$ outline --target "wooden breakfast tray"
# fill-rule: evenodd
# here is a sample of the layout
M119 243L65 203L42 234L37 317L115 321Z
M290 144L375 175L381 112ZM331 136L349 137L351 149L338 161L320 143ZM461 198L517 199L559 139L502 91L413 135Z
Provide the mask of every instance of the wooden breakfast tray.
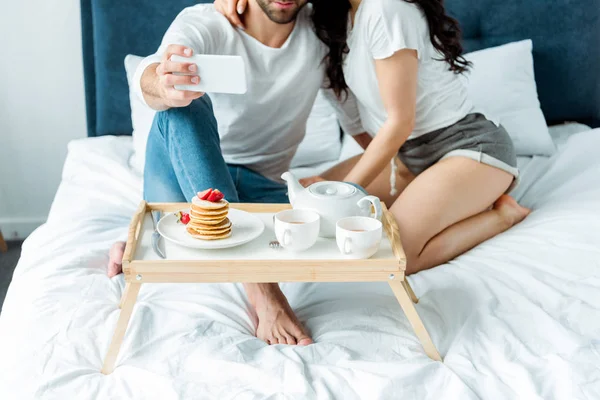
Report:
M321 282L384 281L388 282L423 346L427 355L434 360L442 360L414 307L418 300L405 278L406 259L395 219L383 205L383 224L386 235L382 241L380 249L372 258L364 260L347 260L339 253L335 239L319 238L314 247L303 253L292 253L285 250L274 250L269 247L269 242L275 239L272 224L273 214L292 207L288 204L231 204L230 207L256 214L265 224L265 230L261 236L247 244L229 249L211 250L188 249L164 240L166 259L159 258L153 251L151 243L153 228L151 211L159 211L164 214L190 208L189 203L148 203L142 201L132 219L123 259L123 268L126 284L120 306L122 310L102 370L106 374L112 373L140 289L143 283L176 283L243 282L251 283L288 282Z

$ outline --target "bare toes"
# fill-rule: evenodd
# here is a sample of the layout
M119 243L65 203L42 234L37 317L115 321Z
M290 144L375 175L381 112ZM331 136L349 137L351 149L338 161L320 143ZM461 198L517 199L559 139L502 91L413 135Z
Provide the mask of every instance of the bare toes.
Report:
M288 344L286 338L284 336L280 336L276 339L278 339L278 344Z
M111 278L118 275L122 272L122 266L116 264L112 262L110 264L109 262L107 273L108 277Z
M257 337L263 339L268 338L271 344L280 344L297 345L301 340L304 345L311 344L312 341L295 315L287 300L277 285L266 285L258 290L253 287L247 287L249 298L255 309L258 318Z
M297 343L296 339L292 336L290 335L286 335L286 341L288 345L296 345Z
M109 252L109 261L107 269L107 274L109 278L111 278L121 273L122 271L122 261L124 253L126 242L115 242Z
M307 346L314 343L312 339L308 337L301 338L303 339L298 340L297 344L300 346Z

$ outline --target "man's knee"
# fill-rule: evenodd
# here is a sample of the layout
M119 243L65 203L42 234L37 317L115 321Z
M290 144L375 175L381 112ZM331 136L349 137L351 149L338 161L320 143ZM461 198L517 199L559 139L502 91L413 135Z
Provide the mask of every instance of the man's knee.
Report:
M187 107L176 107L163 111L157 112L153 126L159 128L160 132L164 135L168 134L170 130L169 127L175 127L179 134L181 127L195 128L208 123L212 123L216 124L216 120L214 114L211 101L206 94L201 98L194 101Z

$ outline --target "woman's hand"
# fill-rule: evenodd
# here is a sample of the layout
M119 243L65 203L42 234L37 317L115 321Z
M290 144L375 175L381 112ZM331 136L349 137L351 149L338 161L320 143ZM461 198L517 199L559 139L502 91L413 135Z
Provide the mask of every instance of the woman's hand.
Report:
M237 27L241 29L246 29L242 22L239 16L245 12L247 5L247 0L214 0L214 6L216 10L227 18L232 25Z
M315 183L319 182L326 181L325 179L319 176L314 176L312 177L304 178L299 180L300 184L305 187L307 187Z

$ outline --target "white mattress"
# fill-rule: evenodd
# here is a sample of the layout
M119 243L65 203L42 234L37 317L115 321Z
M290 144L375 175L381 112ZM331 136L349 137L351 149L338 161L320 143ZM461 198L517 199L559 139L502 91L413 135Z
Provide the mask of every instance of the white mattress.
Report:
M75 141L70 146L63 179L48 222L27 239L0 317L0 399L364 399L600 399L600 156L600 129L572 135L552 159L535 158L526 162L517 198L535 211L521 224L443 266L417 274L409 279L421 300L417 308L446 362L437 364L426 357L387 284L282 284L283 290L317 342L310 347L268 346L254 337L241 285L148 284L143 287L114 373L108 377L99 373L119 312L117 307L124 285L122 276L109 280L104 273L109 245L125 236L128 221L141 196L141 179L126 166L131 150L130 139L108 137Z

